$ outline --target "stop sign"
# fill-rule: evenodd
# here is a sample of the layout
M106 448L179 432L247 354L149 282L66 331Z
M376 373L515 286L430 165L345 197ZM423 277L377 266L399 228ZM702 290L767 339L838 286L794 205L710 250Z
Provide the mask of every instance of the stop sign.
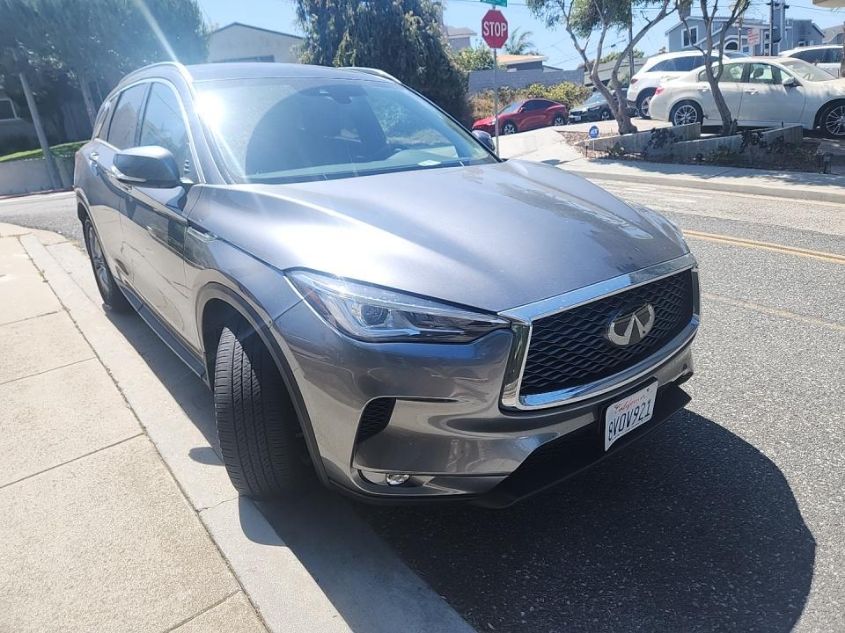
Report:
M489 47L494 49L498 49L503 47L508 38L508 23L503 14L499 11L490 9L484 16L481 23L482 37Z

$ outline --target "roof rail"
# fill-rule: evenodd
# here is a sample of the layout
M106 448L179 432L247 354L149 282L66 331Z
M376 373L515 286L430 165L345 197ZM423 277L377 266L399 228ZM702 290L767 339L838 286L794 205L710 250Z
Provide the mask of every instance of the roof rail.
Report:
M352 66L344 68L348 70L352 70L365 73L383 78L391 81L395 83L402 84L402 82L398 79L392 75L380 69L367 67L361 67Z

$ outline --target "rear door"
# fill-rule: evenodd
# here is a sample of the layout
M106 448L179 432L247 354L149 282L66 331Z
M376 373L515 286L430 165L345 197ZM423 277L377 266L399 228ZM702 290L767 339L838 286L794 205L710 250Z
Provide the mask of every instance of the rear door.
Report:
M738 117L742 99L742 86L741 81L745 64L733 63L723 65L722 75L719 80L719 88L731 113L734 118ZM699 72L696 88L705 119L710 124L720 124L721 117L706 76L706 69Z
M738 121L740 125L762 126L800 123L806 98L803 86L786 87L782 84L783 79L789 76L778 67L764 62L750 62L746 64L746 71L743 77L743 96Z
M118 150L133 146L137 132L139 115L147 90L147 84L139 84L123 91L111 99L105 107L114 113L108 113L101 125L97 139L91 143L83 154L87 170L85 192L88 199L89 211L113 273L119 279L125 283L127 278L126 256L122 249L123 240L121 216L125 210L127 187L115 179L112 172L114 156Z
M131 186L127 201L123 229L125 249L128 254L133 287L150 309L185 340L189 340L188 325L193 320L193 309L185 287L184 246L187 221L184 209L186 193L184 186L165 189L139 186ZM182 171L183 178L196 183L197 169L180 98L173 87L160 81L151 83L139 130L137 146L161 146L171 152Z

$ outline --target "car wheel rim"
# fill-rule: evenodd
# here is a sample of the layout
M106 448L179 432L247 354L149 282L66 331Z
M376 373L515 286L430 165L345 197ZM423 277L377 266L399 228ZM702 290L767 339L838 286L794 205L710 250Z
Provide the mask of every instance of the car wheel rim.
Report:
M558 125L559 126L564 124L564 120L562 116L557 115L554 120L554 125Z
M838 105L830 110L826 115L824 125L826 131L830 134L838 137L845 136L845 105Z
M644 98L641 103L640 108L640 112L641 116L649 116L650 108L650 104L651 96Z
M511 124L509 123L504 125L503 132L505 134L511 134L515 133L515 127Z
M108 276L109 275L102 249L92 226L88 226L88 241L90 248L90 253L96 276L98 282L102 288L108 288L109 281Z
M673 122L676 125L682 125L696 123L698 118L697 112L694 106L687 104L681 106L676 110Z

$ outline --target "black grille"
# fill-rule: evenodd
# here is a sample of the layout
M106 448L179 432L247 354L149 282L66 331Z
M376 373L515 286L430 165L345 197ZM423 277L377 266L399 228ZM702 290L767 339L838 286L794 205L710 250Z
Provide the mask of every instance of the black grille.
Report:
M533 325L530 343L521 385L521 395L528 395L560 390L601 379L624 370L658 350L688 325L693 315L693 290L692 271L687 271L535 321ZM624 347L615 346L606 339L605 333L610 322L614 317L629 310L635 310L649 302L655 309L655 323L650 333L638 343Z
M375 435L384 429L388 424L394 408L395 403L395 399L391 398L379 398L369 402L362 413L357 434L357 441L361 442Z

